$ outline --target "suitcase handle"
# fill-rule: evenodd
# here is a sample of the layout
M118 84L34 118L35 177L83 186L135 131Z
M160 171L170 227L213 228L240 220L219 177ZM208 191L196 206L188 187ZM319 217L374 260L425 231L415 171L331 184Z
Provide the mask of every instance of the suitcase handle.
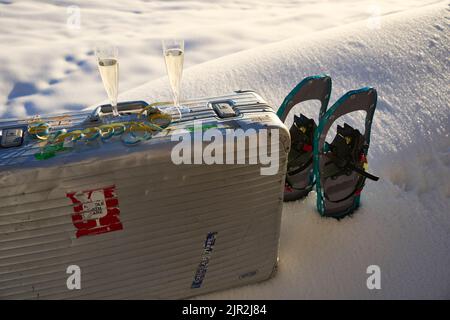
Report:
M117 108L119 113L125 113L140 110L148 106L148 103L144 101L131 101L127 102L122 102L118 103ZM105 104L98 107L94 109L92 113L87 117L86 122L96 122L100 121L102 117L108 114L112 114L112 108L111 104Z

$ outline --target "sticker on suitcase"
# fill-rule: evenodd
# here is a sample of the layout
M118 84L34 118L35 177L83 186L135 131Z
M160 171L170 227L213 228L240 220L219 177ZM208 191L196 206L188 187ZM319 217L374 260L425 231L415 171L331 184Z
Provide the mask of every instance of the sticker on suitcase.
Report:
M202 284L207 271L212 251L216 240L217 232L208 233L205 241L202 255L200 263L196 271L191 287L193 289L200 288Z
M73 206L72 221L76 229L76 236L77 238L88 235L95 235L120 230L124 229L120 219L120 212L118 199L115 185L107 187L67 193L66 195L72 202Z

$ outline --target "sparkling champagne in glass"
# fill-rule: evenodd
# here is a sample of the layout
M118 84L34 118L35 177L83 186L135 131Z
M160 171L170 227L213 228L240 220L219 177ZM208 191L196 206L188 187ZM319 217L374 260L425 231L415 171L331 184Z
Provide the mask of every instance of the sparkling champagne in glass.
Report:
M98 66L102 81L110 101L112 108L113 116L120 116L117 108L118 88L119 76L118 51L117 47L107 45L103 45L96 48L95 53L97 58Z
M173 95L174 101L174 105L176 108L180 108L179 100L180 102L180 87L183 69L184 57L184 40L163 40L162 42L163 50L168 76Z

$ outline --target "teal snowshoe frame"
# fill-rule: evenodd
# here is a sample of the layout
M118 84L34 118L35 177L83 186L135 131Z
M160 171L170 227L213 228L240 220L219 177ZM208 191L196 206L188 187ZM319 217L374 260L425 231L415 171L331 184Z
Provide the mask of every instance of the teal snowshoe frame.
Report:
M332 179L329 177L324 177L324 169L327 158L326 154L329 150L329 146L325 141L328 131L336 120L346 114L361 110L366 112L364 135L362 133L363 141L362 151L366 159L370 143L370 138L372 122L377 102L377 93L374 88L366 87L358 90L349 91L338 100L321 118L314 135L313 155L314 171L314 175L316 180L317 200L317 209L322 216L333 217L339 219L353 212L360 204L360 194L364 185L364 181L365 177L361 181L361 176L365 176L374 180L379 178L370 175L363 170L356 168L351 174ZM338 200L332 202L329 197L325 192L325 183L328 190L337 190L336 192L347 195Z
M282 121L285 122L286 118L293 107L302 102L312 100L319 100L321 104L319 114L319 121L325 115L331 94L332 83L331 78L327 75L318 75L308 77L302 80L286 97L278 110L277 114ZM293 188L285 189L284 197L284 201L292 201L300 199L306 196L312 189L314 185L313 166L313 154L311 149L311 159L297 170L287 172L286 180L288 185L300 185L300 188ZM316 126L315 120L313 125Z
M302 102L310 100L319 100L321 104L319 116L319 121L326 112L330 97L332 86L331 78L327 75L323 74L324 75L309 76L304 79L287 95L277 112L278 117L284 122L291 109L296 105Z

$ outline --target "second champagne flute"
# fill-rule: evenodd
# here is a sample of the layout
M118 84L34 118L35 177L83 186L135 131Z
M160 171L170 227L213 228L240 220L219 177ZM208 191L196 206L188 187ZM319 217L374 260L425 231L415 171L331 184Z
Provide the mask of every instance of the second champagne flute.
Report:
M184 59L184 40L163 40L162 42L163 52L170 85L172 90L174 102L174 106L177 110L181 118L180 103L180 89L183 69Z

